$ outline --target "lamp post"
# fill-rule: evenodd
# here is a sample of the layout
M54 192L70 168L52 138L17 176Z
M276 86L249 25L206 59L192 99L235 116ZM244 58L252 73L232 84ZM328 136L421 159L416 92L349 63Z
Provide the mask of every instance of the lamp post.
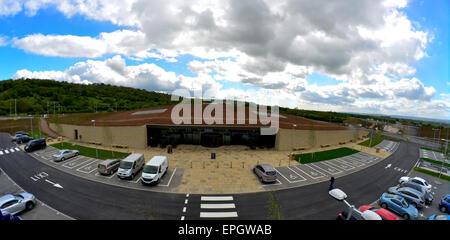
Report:
M97 144L96 139L96 133L95 124L96 120L91 120L92 124L93 122L94 128L94 139L96 151L96 157L98 160L98 152L97 146L96 142Z
M329 195L331 196L335 199L343 202L348 206L349 210L346 220L350 220L351 217L353 213L354 212L358 213L364 220L382 220L382 218L376 213L370 210L367 210L363 212L361 212L353 205L352 205L346 201L347 195L341 190L337 188L336 188L329 191Z
M293 140L294 142L294 130L296 126L296 124L293 124L292 127L291 142L291 153L293 156L294 152L293 154L294 150L294 148L293 144L294 146ZM290 167L290 163L291 159L290 158L288 164ZM292 156L289 157L292 158Z
M33 137L32 120L32 115L29 115L30 119L30 135Z

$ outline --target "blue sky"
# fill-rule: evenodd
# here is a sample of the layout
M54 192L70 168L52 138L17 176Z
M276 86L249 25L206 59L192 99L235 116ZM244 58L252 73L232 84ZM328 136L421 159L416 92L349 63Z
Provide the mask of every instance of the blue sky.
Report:
M220 2L207 7L215 24L206 31L188 24L193 18L197 24L205 20L199 16L207 11L194 0L190 6L195 13L179 22L172 23L185 16L149 6L145 15L139 15L134 6L141 3L137 0L128 2L111 10L101 9L109 7L100 0L93 0L97 7L92 9L75 5L69 8L60 1L46 3L39 1L32 10L27 0L9 3L2 2L9 11L0 12L0 79L20 77L52 77L56 80L88 83L93 82L102 82L168 92L176 87L198 84L216 90L218 96L253 96L262 98L269 93L279 105L309 109L377 113L431 117L445 119L449 118L448 25L449 2L445 0L428 1L410 0L405 7L402 0L398 1L388 7L377 2L364 1L359 12L367 11L375 16L348 16L338 11L328 27L319 19L302 10L305 6L295 13L308 21L302 26L286 26L274 25L267 30L259 17L266 17L269 21L271 16L260 16L262 11L256 11L258 6L274 11L270 4L251 6L255 11L245 10L250 15L254 13L259 22L237 18L231 19L225 18L244 7L233 2L230 12L223 13ZM342 17L350 25L367 28L369 33L371 49L361 53L353 49L358 49L361 39L351 39L351 35L341 31L340 40L326 41L326 37L335 37L335 32L344 30L332 21L340 22ZM397 52L395 47L386 47L383 37L377 38L377 31L387 29L394 24L398 29L391 30L393 36L398 32L405 32L409 37L391 38L397 46L405 46L404 52ZM283 40L280 34L269 42L259 41L272 32L297 32L297 38ZM372 71L375 66L366 66L376 58L378 63L384 64L383 70ZM412 26L397 24L402 22L401 15L391 14L396 11L405 15L407 20ZM414 73L404 74L400 77L393 77L389 72L403 73L412 69ZM410 56L422 51L428 55L415 60ZM333 44L337 42L347 42L348 49ZM237 29L229 32L226 26L238 26L245 30ZM385 19L372 17L393 15L391 22ZM173 9L172 3L162 3L163 8ZM285 9L286 19L296 16ZM378 19L379 23L371 25L369 20ZM311 49L330 49L325 52L321 50L317 53ZM295 41L302 38L303 48ZM326 11L340 8L335 4ZM150 21L148 17L153 15L158 17ZM246 31L260 30L248 35ZM349 55L348 60L339 57ZM219 24L230 20L228 25ZM336 57L338 62L329 62ZM343 6L343 10L354 6ZM224 35L217 38L219 32ZM163 34L160 29L167 29Z

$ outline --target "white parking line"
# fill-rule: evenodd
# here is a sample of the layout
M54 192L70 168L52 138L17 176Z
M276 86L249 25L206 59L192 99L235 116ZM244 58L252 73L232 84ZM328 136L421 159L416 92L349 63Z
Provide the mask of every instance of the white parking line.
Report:
M340 162L334 161L337 159L334 159L327 162L327 163L332 166L338 167L346 171L350 170L355 168L355 167L348 164L347 164ZM347 166L347 168L343 168L341 165Z
M321 178L326 176L326 175L315 169L309 166L309 164L304 164L306 165L302 165L309 168L313 170L313 172L315 172L319 174L319 176L315 177L312 176L301 169L300 166L296 166L298 165L294 166L294 167L304 173L308 176L312 178L312 179L316 179Z
M72 164L70 163L77 161L81 159L87 159L84 157L80 157L67 163L62 165L62 166L67 168L72 169L79 166L84 164L90 161L93 161L90 159L88 159L82 162L70 167L66 165Z
M235 208L235 204L233 203L228 203L224 204L201 204L201 208L204 209L226 209Z
M174 175L177 169L178 168L175 168L167 184L165 185L159 185L158 183L158 186L168 187L169 186Z
M293 172L300 177L301 177L301 180L296 180L291 182L297 182L306 181L307 179L293 169L289 166L286 167Z
M12 148L9 150L12 154L14 151L14 149Z
M20 149L16 147L15 149L16 151L20 151Z
M326 170L320 167L315 164L311 163L311 165L324 171L330 174L330 175L342 173L343 172L336 169L338 171L336 172L332 172L328 171L331 169Z
M0 151L0 155L3 155L3 151Z
M279 175L280 175L290 183L294 183L303 181L307 180L305 178L294 171L288 167L288 169L289 169L297 175L301 177L303 179L299 180L294 180L292 181L290 180L282 174L276 169L275 169Z
M201 201L233 201L233 196L201 196Z
M263 187L265 187L277 185L282 185L282 182L277 179L276 178L277 183L265 184L261 183Z
M8 150L4 150L6 154L9 154L9 151Z
M341 173L344 171L346 171L345 169L339 170L341 168L333 166L332 166L330 162L330 164L326 162L329 162L327 161L321 161L323 162L319 162L329 167L338 170L336 171L340 171L336 174Z
M88 171L79 170L90 165L94 163L96 164L96 161L98 160L94 159L89 163L84 165L76 169L76 171L88 174L93 172L94 171L98 169L95 166L92 170Z

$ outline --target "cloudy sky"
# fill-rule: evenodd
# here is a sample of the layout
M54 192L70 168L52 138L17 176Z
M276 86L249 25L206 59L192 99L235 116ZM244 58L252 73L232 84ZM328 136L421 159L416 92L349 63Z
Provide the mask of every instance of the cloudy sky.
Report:
M158 0L135 0L131 1L109 0L0 0L0 79L41 78L80 83L107 83L169 93L180 88L207 90L218 98L232 98L303 109L400 115L442 119L450 119L450 95L448 33L449 25L449 0L443 0L345 0L341 1L319 0L219 0L174 1Z

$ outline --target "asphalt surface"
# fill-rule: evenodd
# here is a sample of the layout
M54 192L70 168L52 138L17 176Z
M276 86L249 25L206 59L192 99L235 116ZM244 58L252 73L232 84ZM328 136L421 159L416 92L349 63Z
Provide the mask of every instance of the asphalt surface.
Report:
M268 219L270 206L279 206L284 219L334 219L338 213L346 208L343 204L331 198L328 194L328 182L324 182L302 187L270 192L226 195L232 197L232 201L225 201L235 205L234 209L213 210L201 208L202 201L200 197L208 195L191 195L142 191L104 184L82 178L66 173L44 164L25 153L22 151L0 156L0 166L11 178L15 182L25 190L33 194L44 203L65 214L76 219L183 219L187 220L200 219L200 212L213 211L230 212L236 212L238 216L228 219ZM376 164L358 172L336 179L335 186L348 194L348 201L356 206L373 203L388 188L397 184L398 179L407 174L393 169L412 169L419 157L419 149L416 143L401 143L396 151L392 155ZM13 146L8 134L0 134L0 148L7 148ZM44 172L48 175L36 181L30 178ZM63 188L59 188L44 180L60 184ZM275 196L276 201L269 201L271 192Z

